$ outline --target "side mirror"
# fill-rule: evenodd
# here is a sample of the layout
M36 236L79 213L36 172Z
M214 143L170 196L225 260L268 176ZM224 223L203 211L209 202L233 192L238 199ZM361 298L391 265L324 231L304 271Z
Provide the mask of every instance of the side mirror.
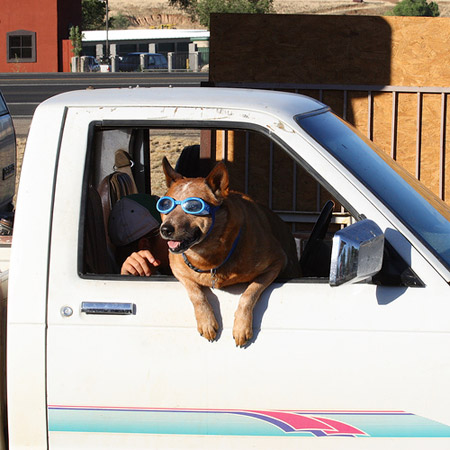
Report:
M338 231L334 236L332 250L329 282L331 286L338 286L349 282L354 283L364 280L371 277L381 270L383 260L384 240L384 235L382 231L376 223L367 219L365 219Z

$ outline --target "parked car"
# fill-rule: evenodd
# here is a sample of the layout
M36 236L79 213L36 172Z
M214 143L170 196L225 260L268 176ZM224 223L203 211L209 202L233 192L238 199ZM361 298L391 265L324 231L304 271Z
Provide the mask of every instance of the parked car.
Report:
M134 53L130 53L123 57L119 61L119 71L125 71L127 72L143 70L164 69L168 68L167 60L165 56L159 53L135 52ZM144 55L143 67L141 67L141 55Z
M107 57L102 57L97 60L99 64L100 70L100 72L112 72L111 59Z
M12 119L9 110L3 97L0 91L0 217L4 217L4 213L12 210L12 202L15 190L16 156L16 141L15 132Z
M111 72L111 65L109 64L100 64L100 71L103 72Z
M100 65L96 59L92 56L85 56L84 59L85 62L84 71L89 72L98 72L101 70Z

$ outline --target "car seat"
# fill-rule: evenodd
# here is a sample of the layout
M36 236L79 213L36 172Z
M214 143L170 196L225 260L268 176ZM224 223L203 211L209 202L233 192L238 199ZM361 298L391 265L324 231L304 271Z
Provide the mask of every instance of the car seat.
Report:
M110 213L112 208L119 199L125 196L138 193L132 172L133 162L129 154L124 150L120 149L115 152L115 157L114 172L104 178L100 183L98 189L101 199L105 231L107 239L108 247L112 245L108 236L108 222Z
M97 190L91 184L88 189L85 226L84 233L84 266L81 272L92 274L102 274L113 273L116 271L108 251L107 242L104 225L101 199Z
M138 193L133 176L132 169L133 163L129 154L124 150L120 149L115 152L115 162L113 168L114 172L106 176L100 183L97 189L90 185L88 191L85 229L84 272L98 274L117 273L119 272L115 258L115 249L108 235L108 221L111 210L115 203L121 198L128 195Z

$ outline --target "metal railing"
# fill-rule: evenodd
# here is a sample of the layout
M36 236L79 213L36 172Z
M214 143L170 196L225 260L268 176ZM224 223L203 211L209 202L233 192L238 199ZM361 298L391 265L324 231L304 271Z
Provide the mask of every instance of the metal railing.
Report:
M168 72L177 71L190 71L197 72L201 70L204 66L208 64L209 60L210 59L206 57L210 55L203 52L171 52L167 53L168 67Z

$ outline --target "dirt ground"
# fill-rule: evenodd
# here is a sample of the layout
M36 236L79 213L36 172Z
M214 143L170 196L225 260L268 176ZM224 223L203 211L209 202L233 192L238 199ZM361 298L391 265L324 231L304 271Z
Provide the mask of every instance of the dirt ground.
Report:
M150 139L151 181L151 190L152 194L160 196L164 195L166 191L166 187L164 175L162 169L162 159L165 155L174 168L184 147L200 143L200 131L191 130L193 131L183 130L182 133L178 132L159 132L158 135Z
M14 206L16 203L16 198L18 190L19 183L24 153L26 141L26 138L17 138L16 141L16 186L14 200L13 199Z

